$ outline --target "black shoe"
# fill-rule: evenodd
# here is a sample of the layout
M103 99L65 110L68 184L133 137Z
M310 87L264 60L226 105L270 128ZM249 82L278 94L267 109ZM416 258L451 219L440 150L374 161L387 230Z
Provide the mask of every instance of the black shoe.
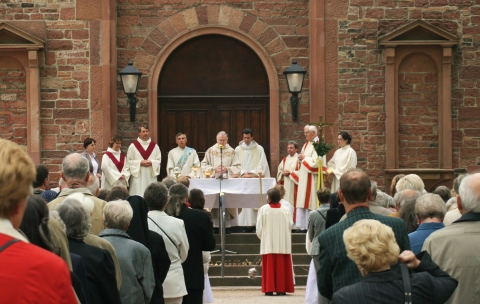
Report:
M225 230L225 234L231 234L232 233L230 229L231 228L226 228Z
M256 227L252 226L254 227L245 227L244 232L249 233L255 233Z
M219 228L214 228L213 233L215 234L219 234L220 232L219 233Z
M284 296L287 294L284 292L279 292L281 293L277 292L276 295L279 296Z
M273 292L267 292L266 291L265 296L273 296Z

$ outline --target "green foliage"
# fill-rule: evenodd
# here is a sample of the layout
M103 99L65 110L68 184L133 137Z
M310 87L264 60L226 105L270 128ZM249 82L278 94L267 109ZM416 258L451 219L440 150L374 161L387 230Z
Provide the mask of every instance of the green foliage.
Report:
M325 142L322 137L322 139L314 141L313 144L313 146L318 156L321 157L327 154L333 147L333 145L331 145Z

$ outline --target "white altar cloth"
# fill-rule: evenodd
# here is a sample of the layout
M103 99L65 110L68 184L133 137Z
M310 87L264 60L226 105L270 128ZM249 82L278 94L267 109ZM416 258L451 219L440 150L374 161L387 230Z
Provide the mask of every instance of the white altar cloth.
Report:
M259 178L231 178L222 180L222 191L225 195L224 199L226 208L257 208L261 207L260 202L260 187ZM205 198L205 208L218 208L219 204L220 180L211 178L209 179L190 179L190 185L189 189L199 189L203 191ZM262 178L262 192L264 195L263 204L267 203L266 195L267 191L275 186L276 182L276 178Z

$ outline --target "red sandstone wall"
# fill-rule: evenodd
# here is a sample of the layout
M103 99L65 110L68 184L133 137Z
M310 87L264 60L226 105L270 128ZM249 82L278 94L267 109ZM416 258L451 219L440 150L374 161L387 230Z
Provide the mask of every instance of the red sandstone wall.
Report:
M86 21L90 18L100 18L95 6L89 6L87 15L77 9L77 4L85 1L44 0L22 1L15 1L11 0L0 3L0 21L5 21L46 41L45 48L39 52L40 82L41 161L49 167L52 183L59 178L60 165L63 158L68 152L83 151L83 139L92 136L98 140L100 144L97 152L101 152L103 145L101 118L95 119L92 100L95 96L91 90L91 71L98 62L99 36L97 28L100 21ZM13 124L21 124L25 126L26 118L17 116ZM12 111L23 111L19 105L11 104Z
M454 49L452 84L453 154L453 168L466 168L470 171L480 169L480 148L479 144L480 110L478 103L480 95L480 59L480 1L470 0L419 0L415 1L373 0L351 0L348 9L348 13L338 24L338 67L339 83L338 87L339 113L339 129L351 132L358 144L353 145L359 157L359 166L363 167L382 187L384 182L385 156L385 86L385 64L382 57L384 52L377 44L377 38L396 29L400 26L421 18L428 22L460 37L460 45ZM413 131L415 135L421 135L422 130ZM416 162L415 156L411 161Z
M20 63L16 60L10 57L0 57L0 138L8 139L18 144L27 152L27 133L26 129L27 113L25 71Z

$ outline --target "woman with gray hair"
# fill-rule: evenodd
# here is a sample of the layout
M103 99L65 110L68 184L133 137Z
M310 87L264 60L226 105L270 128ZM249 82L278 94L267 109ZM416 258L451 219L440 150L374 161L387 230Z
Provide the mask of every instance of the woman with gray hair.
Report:
M88 292L91 303L121 303L119 293L116 285L115 270L112 258L108 251L84 243L83 239L88 235L90 227L90 218L87 212L82 205L77 199L68 196L62 203L57 205L55 209L65 224L69 244L70 252L81 256L84 260L88 283Z
M104 209L103 216L103 220L106 228L98 235L110 242L116 250L122 274L122 284L120 289L121 303L125 304L132 303L149 303L155 286L155 279L152 266L152 261L150 251L142 244L133 240L126 232L127 229L133 216L133 211L128 201L122 200L108 202Z

